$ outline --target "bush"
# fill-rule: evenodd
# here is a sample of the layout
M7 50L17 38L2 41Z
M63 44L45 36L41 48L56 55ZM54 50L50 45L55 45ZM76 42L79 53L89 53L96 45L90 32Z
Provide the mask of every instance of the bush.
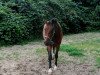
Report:
M3 43L12 44L16 44L25 40L27 40L31 39L35 37L39 37L42 36L42 31L43 25L46 20L50 20L50 19L55 17L60 23L64 34L73 33L77 33L86 31L99 30L100 28L100 21L99 23L100 18L100 14L99 7L100 7L97 3L95 7L93 5L92 9L89 4L89 7L84 7L84 6L79 4L79 3L72 2L71 0L53 0L55 1L49 0L3 0L1 1L0 2L0 41ZM96 1L92 0L90 3L90 5L92 1L94 2ZM75 1L77 0L72 0Z
M80 4L87 7L96 7L99 3L100 5L100 1L98 0L71 0L78 3L82 3Z
M65 17L63 20L63 21L66 25L68 29L69 30L65 33L77 33L85 31L86 25L85 21L84 21L83 17L80 16L81 13L82 15L81 8L79 8L79 6L75 3L71 2L69 3L70 2L66 3L64 11L66 12L66 16Z
M87 24L86 31L99 31L100 29L100 22L95 22L87 21L86 24Z
M6 17L7 15L6 21L7 22L3 21L2 22L0 25L0 41L1 41L7 44L16 44L20 42L22 42L20 41L26 39L30 38L26 36L29 36L29 32L27 30L27 28L26 28L24 23L26 23L20 19L22 19L24 18L15 14L9 14L11 15L7 14Z
M42 26L41 22L42 20L40 19L42 19L39 14L38 14L36 10L32 11L30 10L27 12L24 11L28 11L27 10L27 9L20 11L20 10L17 12L12 12L13 10L11 7L13 7L13 4L10 4L11 6L10 8L8 4L7 6L9 7L4 6L0 7L1 11L0 12L0 19L1 17L0 22L0 42L2 42L2 44L17 44L25 40L28 40L34 38L32 37L36 37L36 35L40 35L42 30ZM26 12L24 13L22 12ZM21 13L18 13L19 12Z

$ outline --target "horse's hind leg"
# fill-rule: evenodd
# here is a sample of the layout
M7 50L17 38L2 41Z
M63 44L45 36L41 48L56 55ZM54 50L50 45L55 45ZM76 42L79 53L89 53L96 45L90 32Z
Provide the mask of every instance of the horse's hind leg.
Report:
M55 63L54 70L58 69L57 68L57 65L58 53L60 46L57 46L56 48L55 59Z

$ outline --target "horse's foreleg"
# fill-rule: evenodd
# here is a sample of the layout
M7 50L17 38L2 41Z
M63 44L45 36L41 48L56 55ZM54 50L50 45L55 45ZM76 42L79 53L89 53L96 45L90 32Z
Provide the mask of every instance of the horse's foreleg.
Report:
M47 48L48 52L48 56L49 68L48 72L49 74L52 73L52 68L51 70L52 66L52 62L51 64L52 56L51 50L52 51L51 49L53 48L49 47Z
M59 48L61 46L59 46L57 47L56 48L55 60L55 63L54 70L58 69L57 68L57 64L58 54Z
M51 64L52 57L52 55L51 51L48 51L48 56L49 64L49 68L53 67L51 66L52 62Z

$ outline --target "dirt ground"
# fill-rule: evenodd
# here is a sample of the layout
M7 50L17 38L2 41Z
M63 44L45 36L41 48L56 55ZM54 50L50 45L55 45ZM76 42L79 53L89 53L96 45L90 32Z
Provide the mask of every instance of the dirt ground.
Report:
M45 50L46 50L44 45L42 41L38 42L31 42L25 45L16 45L8 47L1 47L0 50L2 51L3 57L0 58L1 59L0 62L0 75L48 75L47 71L48 69L48 65L47 54ZM52 75L100 75L100 69L95 67L93 63L89 60L84 61L80 61L79 59L69 56L68 55L68 54L61 51L59 52L58 69L55 71L53 71ZM40 51L41 49L40 53L38 49L38 53L37 50L38 48L41 48ZM65 43L65 39L64 37L63 43ZM52 61L53 63L54 63L54 61ZM14 54L15 52L15 56ZM53 65L55 64L53 64L51 64ZM4 57L6 58L3 58Z

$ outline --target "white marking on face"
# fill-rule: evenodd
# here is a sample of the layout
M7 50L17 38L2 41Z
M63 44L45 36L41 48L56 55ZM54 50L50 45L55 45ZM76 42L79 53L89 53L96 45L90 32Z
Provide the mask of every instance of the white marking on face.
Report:
M44 40L46 40L50 38L51 34L50 35L51 29L51 25L45 24L43 30L43 36Z

